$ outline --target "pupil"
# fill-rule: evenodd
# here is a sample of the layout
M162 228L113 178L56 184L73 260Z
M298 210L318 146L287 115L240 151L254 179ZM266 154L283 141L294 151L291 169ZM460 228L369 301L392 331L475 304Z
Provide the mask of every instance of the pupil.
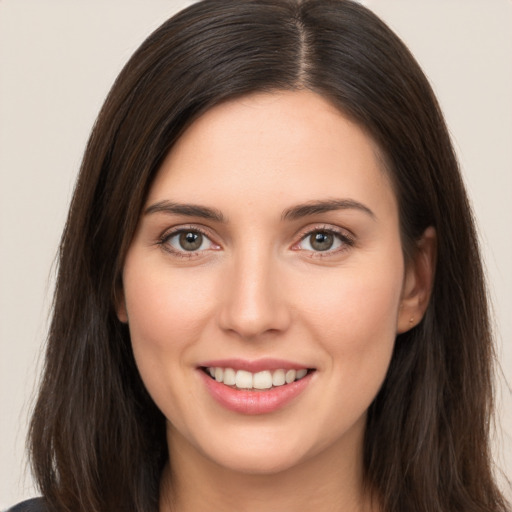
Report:
M311 236L311 245L314 249L319 251L323 251L327 250L331 248L333 244L333 235L328 233L323 232L319 232Z
M198 233L191 232L181 233L179 241L182 248L187 251L192 251L197 250L201 246L202 242L202 234Z

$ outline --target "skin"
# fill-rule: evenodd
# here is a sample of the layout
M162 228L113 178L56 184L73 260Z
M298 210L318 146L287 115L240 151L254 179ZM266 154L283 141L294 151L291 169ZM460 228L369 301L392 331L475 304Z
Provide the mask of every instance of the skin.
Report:
M252 95L216 106L191 125L166 158L151 188L135 237L127 254L123 274L123 296L118 306L118 317L129 324L135 358L146 387L167 420L170 463L162 479L161 510L233 510L242 511L335 510L356 511L372 509L362 484L362 448L367 410L385 378L396 335L419 323L428 302L436 238L431 228L418 243L416 256L406 266L401 249L397 201L374 141L324 98L306 90ZM305 391L276 412L253 416L227 410L210 397L197 367L202 361L235 357L250 360L271 357L293 361L315 370ZM283 218L283 213L299 205L335 199L353 202L344 208ZM162 202L200 205L222 214L224 221L162 210ZM175 232L200 230L205 237L199 251L184 251ZM312 246L310 233L333 231L334 248L320 252Z

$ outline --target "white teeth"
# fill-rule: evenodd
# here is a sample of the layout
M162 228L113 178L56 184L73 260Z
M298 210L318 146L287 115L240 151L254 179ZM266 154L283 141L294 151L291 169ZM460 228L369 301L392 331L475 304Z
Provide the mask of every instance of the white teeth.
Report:
M296 377L296 370L295 370L291 369L293 370L289 370L286 372L285 379L286 383L288 384L294 381Z
M236 372L232 369L227 367L224 371L224 376L223 380L224 384L229 385L235 385L236 381Z
M240 389L253 389L264 390L285 385L301 379L307 375L308 369L302 368L297 370L293 369L288 370L278 369L273 371L265 370L254 374L244 370L235 371L233 368L209 367L206 370L208 374L218 382L221 382L228 386L235 386Z
M268 371L263 371L254 374L253 379L253 387L257 389L268 389L272 387L272 374Z
M253 376L250 372L242 370L238 370L236 374L236 380L235 384L237 388L244 389L251 389L253 386Z
M296 374L296 378L297 380L303 378L307 373L307 369L299 369L301 370L297 370Z
M272 376L272 385L275 386L281 386L285 384L285 371L280 369L279 370L275 370Z

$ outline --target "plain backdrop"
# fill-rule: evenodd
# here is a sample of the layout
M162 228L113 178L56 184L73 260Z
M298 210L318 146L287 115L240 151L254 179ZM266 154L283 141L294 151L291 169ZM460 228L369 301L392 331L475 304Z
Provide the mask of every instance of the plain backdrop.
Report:
M55 255L82 152L96 115L117 73L142 40L174 12L190 3L182 0L0 0L0 509L36 494L23 452L27 421L36 385L51 301ZM512 478L512 199L512 1L506 0L370 0L363 2L381 16L408 44L430 79L446 115L478 221L494 307L498 350L503 372L499 376L499 413L495 449L501 469Z

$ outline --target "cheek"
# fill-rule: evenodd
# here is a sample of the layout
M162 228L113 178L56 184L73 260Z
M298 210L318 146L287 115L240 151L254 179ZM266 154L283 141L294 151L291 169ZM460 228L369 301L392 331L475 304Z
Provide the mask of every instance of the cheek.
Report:
M397 317L401 294L402 280L402 265L396 265L384 271L373 271L367 268L365 272L353 271L347 269L335 270L336 274L316 282L310 287L318 290L315 294L302 291L303 310L307 312L305 319L310 329L329 355L333 366L343 367L343 375L355 377L363 370L365 375L370 375L375 372L384 377L392 352L396 335Z
M134 348L138 345L143 345L156 351L166 351L185 346L199 336L207 317L212 303L211 299L212 293L209 289L208 280L192 279L186 273L172 272L164 268L153 271L147 268L131 270L127 264L124 277L126 305L131 336Z
M339 411L327 417L327 423L335 433L343 432L365 416L366 412L377 395L385 379L391 359L396 335L396 318L401 289L388 279L376 280L368 275L368 280L364 279L345 280L342 288L332 288L329 294L331 300L325 299L316 306L318 314L311 329L315 331L317 340L328 357L324 370L329 383L326 401L330 401L332 411Z
M191 358L189 354L200 337L208 318L212 302L207 285L203 280L201 288L197 287L198 281L187 276L185 272L173 272L164 265L151 265L146 262L134 264L127 258L123 279L127 314L133 353L141 377L149 393L159 408L167 418L180 418L179 406L180 400L195 402L191 390L184 386L180 379L184 369L189 368Z

